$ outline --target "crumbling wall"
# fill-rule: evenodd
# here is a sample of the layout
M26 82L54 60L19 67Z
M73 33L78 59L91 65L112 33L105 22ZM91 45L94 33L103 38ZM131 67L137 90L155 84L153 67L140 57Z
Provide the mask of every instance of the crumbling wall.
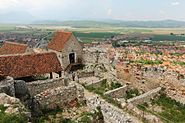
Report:
M127 85L123 85L125 86L112 90L106 92L105 95L109 96L113 98L123 98L124 96L125 94L126 96L126 91L128 90L128 86Z
M95 82L90 83L92 82L90 82L86 84L86 86L90 86L91 85L96 88L97 87L101 87L103 82L106 82L108 80L106 79L102 79Z
M104 49L96 47L92 47L92 48L85 49L87 48L83 49L83 63L86 64L98 64L96 63L108 64L110 63L107 56L107 51Z
M78 76L79 78L90 77L94 76L94 71L90 72L86 72L82 71L83 72L78 72Z
M31 95L33 96L42 92L48 89L52 89L62 86L66 85L65 84L64 79L62 78L58 79L54 79L46 80L41 80L28 83L27 84L29 90Z
M87 99L87 103L88 107L94 109L99 106L101 107L101 110L103 114L105 123L138 123L141 121L139 121L134 117L133 117L127 113L120 109L116 107L111 104L107 103L106 101L102 99L98 96L92 96L94 97L90 97Z
M159 88L154 89L143 94L133 98L127 100L128 103L131 103L135 105L150 101L150 99L151 99L156 95L158 94L161 89L161 87L157 87Z
M77 104L78 98L77 87L75 84L70 84L67 86L63 86L53 89L49 89L45 91L44 91L41 93L36 95L35 97L36 99L40 104L42 108L51 109L53 109L57 107L61 107L64 108L68 106L75 106Z
M14 82L14 80L10 79L8 80L6 80L0 81L0 93L5 93L11 96L15 96Z

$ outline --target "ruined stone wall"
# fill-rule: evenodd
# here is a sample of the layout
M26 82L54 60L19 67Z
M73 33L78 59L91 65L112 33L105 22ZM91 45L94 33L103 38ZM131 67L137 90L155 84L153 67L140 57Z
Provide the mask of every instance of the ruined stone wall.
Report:
M33 96L42 92L48 89L51 89L56 88L62 86L64 86L65 85L64 80L65 79L61 78L59 79L55 79L45 80L41 80L28 83L27 84L29 90L31 95Z
M49 89L45 91L44 91L41 93L36 95L35 97L36 99L40 104L42 108L46 108L53 109L57 107L61 107L63 108L69 106L73 106L73 103L77 103L78 99L78 97L77 88L75 84L70 84L67 86L63 86L53 89Z
M102 82L107 81L107 79L103 79L99 80L95 82L90 83L90 82L85 85L88 86L92 85L94 87L101 87L102 86Z
M112 90L106 92L105 95L109 96L113 98L123 98L124 96L125 94L126 96L126 91L128 90L128 86L127 85L123 85L125 86Z
M87 103L88 107L94 109L99 106L101 107L101 110L103 114L105 123L137 123L141 122L139 121L134 117L133 117L127 113L120 109L108 103L104 100L102 99L98 96L95 96L87 98Z
M165 88L167 90L165 90L167 95L172 98L179 102L183 103L184 105L185 103L185 83L183 83L179 80L177 78L178 74L173 72L166 72L163 81L161 81L161 86Z
M108 58L107 55L107 51L101 48L95 47L90 47L92 48L87 48L89 49L85 48L83 50L83 63L88 64L95 64L99 63L104 64L108 64L110 63Z
M88 51L85 49L84 48L83 55L83 63L88 64L86 63L96 64L97 62L97 58L98 54L96 52L92 52Z
M5 93L11 96L15 96L15 93L14 82L13 78L9 78L11 79L5 79L7 80L0 81L0 93Z
M78 72L78 77L81 78L86 77L90 77L94 76L94 71L90 72L85 72L81 71L83 72Z
M135 105L144 103L145 102L151 101L149 100L151 99L156 95L158 94L161 89L161 87L159 87L155 89L145 93L141 95L127 100L128 103L131 103Z

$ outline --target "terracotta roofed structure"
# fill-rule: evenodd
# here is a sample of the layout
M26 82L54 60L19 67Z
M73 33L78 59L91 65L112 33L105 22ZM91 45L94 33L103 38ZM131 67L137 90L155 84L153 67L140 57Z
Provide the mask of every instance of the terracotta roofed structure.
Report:
M3 77L10 76L14 78L28 77L29 76L40 75L48 73L57 72L55 73L62 71L61 65L55 53L51 52L47 52L49 53L31 54L13 55L1 56L0 59L0 76Z
M53 39L48 44L48 50L56 53L59 60L63 68L63 69L67 71L67 69L71 67L73 65L78 65L82 63L82 47L78 40L77 39L73 34L72 32L57 31L54 35Z
M62 50L64 47L66 43L70 38L72 36L72 32L69 32L57 31L54 36L52 40L48 45L48 48L51 49L55 50L59 52L62 51Z
M15 54L21 54L25 53L28 48L29 47L25 44L23 44L12 42L6 42L8 41L4 42L3 46L0 48L0 55Z

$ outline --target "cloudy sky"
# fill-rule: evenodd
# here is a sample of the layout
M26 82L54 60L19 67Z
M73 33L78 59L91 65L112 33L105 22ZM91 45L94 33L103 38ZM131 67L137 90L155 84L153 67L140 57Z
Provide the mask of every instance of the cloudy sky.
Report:
M161 20L168 19L181 20L185 21L185 0L0 0L0 19L5 18L8 16L13 16L8 18L15 21L21 18L40 20L68 20L75 19L73 20L80 19L108 19L131 20Z

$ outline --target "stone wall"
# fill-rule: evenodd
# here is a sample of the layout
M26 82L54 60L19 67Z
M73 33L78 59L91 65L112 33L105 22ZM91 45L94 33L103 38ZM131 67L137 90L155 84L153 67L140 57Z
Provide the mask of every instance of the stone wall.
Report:
M77 90L79 89L77 87L74 83L71 83L67 86L63 86L53 89L49 89L45 91L44 91L41 93L36 95L35 98L40 104L43 109L47 108L48 109L53 109L57 107L65 108L69 106L71 106L72 107L77 105L79 94L83 99L83 94L81 94L82 92Z
M90 72L85 72L81 71L83 72L78 72L78 77L81 78L86 77L90 77L94 76L94 71Z
M65 84L64 79L62 78L58 79L41 80L32 82L28 83L27 82L27 86L29 90L31 95L33 96L42 92L48 89L51 89L56 88L62 86L66 85Z
M105 95L109 96L113 98L123 98L126 94L127 89L128 91L128 86L127 85L123 85L125 86L112 90L106 92Z
M87 99L87 104L89 108L94 109L99 106L101 107L101 110L103 114L105 123L140 123L140 121L139 121L134 117L133 117L127 113L120 109L108 103L104 100L100 98L100 97L96 95L97 96L92 96L88 98Z
M72 35L73 36L69 39L70 40L66 42L65 46L62 50L61 54L62 58L62 65L64 69L70 64L69 58L69 54L71 53L75 53L75 61L77 62L82 61L82 47L76 38Z
M82 62L82 47L80 43L78 41L74 36L73 34L70 39L68 40L70 41L67 41L63 49L61 49L61 52L56 51L51 49L48 50L56 53L59 60L61 64L63 69L65 70L70 63L69 56L70 53L75 53L75 61L78 62Z
M11 96L15 96L15 93L14 82L13 78L9 78L11 79L5 79L7 80L0 81L0 93L5 93Z
M127 100L128 103L131 103L135 105L150 101L150 99L151 99L156 95L158 94L161 89L161 87L159 87L157 88L152 90L145 93L141 95Z
M99 63L106 64L110 64L109 60L107 56L107 51L104 49L96 47L90 47L92 48L87 48L83 49L83 63L88 64L95 64Z
M101 87L102 86L102 82L107 81L107 79L102 79L95 82L85 84L87 85L85 86L89 86L92 85L94 87Z

